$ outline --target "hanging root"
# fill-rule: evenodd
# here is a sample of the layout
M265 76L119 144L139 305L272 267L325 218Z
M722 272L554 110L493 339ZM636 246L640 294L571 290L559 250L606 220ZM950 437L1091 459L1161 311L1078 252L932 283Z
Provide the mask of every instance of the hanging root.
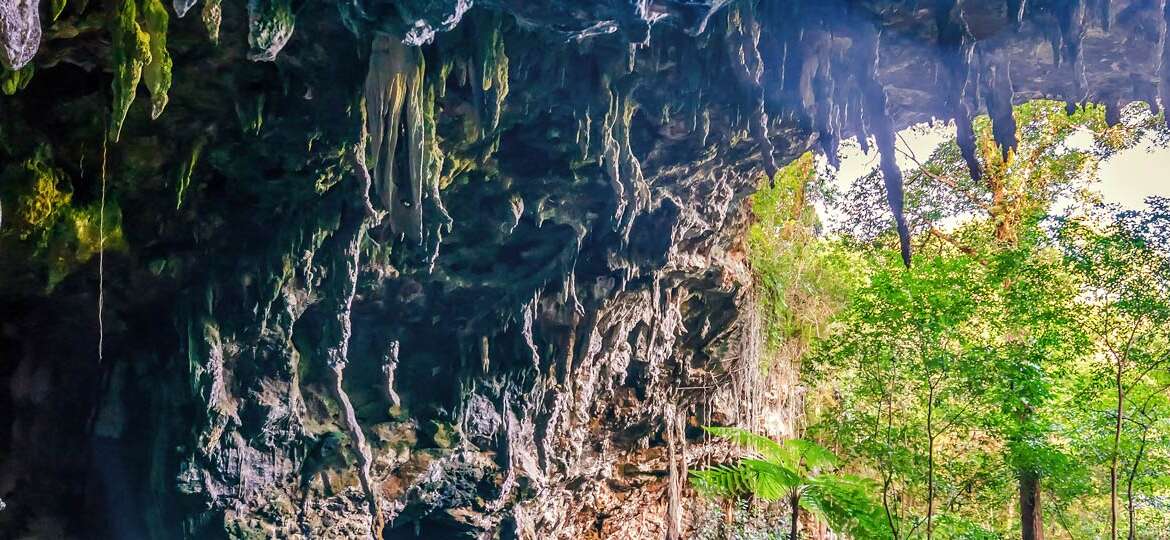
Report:
M98 287L97 318L99 335L97 353L99 365L104 358L104 251L105 237L104 220L106 208L106 193L107 183L106 176L108 135L103 135L102 152L100 170L100 200L98 222Z

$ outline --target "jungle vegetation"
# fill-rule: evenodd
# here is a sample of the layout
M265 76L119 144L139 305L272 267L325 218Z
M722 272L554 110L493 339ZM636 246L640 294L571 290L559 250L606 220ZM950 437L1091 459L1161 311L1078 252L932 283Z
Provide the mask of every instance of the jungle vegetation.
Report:
M707 496L763 505L778 499L791 530L751 532L729 523L721 534L731 537L820 538L816 524L853 538L934 539L1170 539L1170 201L1151 197L1142 211L1105 205L1095 188L1101 161L1144 140L1167 141L1163 120L1140 106L1125 110L1120 122L1108 125L1104 108L1038 101L1015 107L1018 147L1006 150L996 144L986 117L975 121L980 174L972 175L954 140L945 141L929 156L903 155L917 166L906 178L906 208L915 254L910 268L902 265L878 170L860 179L846 192L835 192L808 155L779 172L774 186L753 196L754 223L747 238L766 339L763 370L778 358L799 365L803 414L795 441L773 441L764 435L728 428L710 429L742 448L743 459L692 472L692 483ZM813 207L816 198L845 216L838 231L822 225Z

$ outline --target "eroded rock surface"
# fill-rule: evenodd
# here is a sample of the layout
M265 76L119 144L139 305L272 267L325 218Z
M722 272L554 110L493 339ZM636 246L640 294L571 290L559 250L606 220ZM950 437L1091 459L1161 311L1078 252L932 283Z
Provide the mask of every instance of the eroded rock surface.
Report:
M32 61L23 88L0 101L0 271L0 399L9 413L0 432L0 530L13 535L92 537L679 538L692 521L684 470L722 451L702 438L701 423L760 424L770 410L795 411L796 388L757 375L747 269L739 240L749 215L743 201L766 174L812 147L832 153L843 136L870 135L880 150L892 209L901 204L892 130L932 117L956 120L962 141L972 114L991 113L1006 152L1013 144L1010 104L1035 97L1104 102L1113 112L1132 99L1164 106L1170 95L1166 4L1139 0L1098 2L604 0L593 2L487 0L174 2L180 16L198 7L202 15L160 21L156 2L66 4L48 26L36 57L13 35L9 11L4 10L6 66ZM164 28L169 88L135 101L135 75L159 56L159 28ZM112 52L106 23L127 39ZM121 137L103 144L114 114Z

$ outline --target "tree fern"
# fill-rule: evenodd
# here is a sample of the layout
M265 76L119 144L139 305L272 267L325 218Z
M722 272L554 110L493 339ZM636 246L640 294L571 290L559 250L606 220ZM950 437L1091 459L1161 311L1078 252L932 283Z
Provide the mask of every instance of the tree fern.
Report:
M780 443L743 429L730 427L705 427L712 435L730 441L757 457L746 457L731 465L721 465L690 472L691 482L701 494L712 497L729 498L757 497L769 501L788 499L798 503L791 518L794 523L798 520L798 509L803 508L825 522L835 531L849 534L858 539L879 538L888 534L885 516L868 495L877 490L873 482L859 477L832 473L839 460L832 452L810 441L796 439Z

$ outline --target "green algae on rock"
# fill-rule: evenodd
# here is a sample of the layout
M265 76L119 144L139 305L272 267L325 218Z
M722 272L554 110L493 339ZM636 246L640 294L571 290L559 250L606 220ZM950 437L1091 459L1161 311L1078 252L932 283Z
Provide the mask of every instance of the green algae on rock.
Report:
M17 70L9 70L0 66L0 90L5 95L11 96L24 89L31 81L35 71L35 65L29 64Z
M168 101L167 93L171 87L172 67L172 60L167 48L167 35L169 15L161 0L142 0L141 27L149 38L150 61L143 68L143 80L151 95L151 118L156 119L161 115Z
M115 142L119 140L123 123L133 101L144 70L151 62L150 37L138 23L136 0L117 0L118 7L114 13L111 30L111 48L115 74L112 84L114 99L109 128L109 139Z

